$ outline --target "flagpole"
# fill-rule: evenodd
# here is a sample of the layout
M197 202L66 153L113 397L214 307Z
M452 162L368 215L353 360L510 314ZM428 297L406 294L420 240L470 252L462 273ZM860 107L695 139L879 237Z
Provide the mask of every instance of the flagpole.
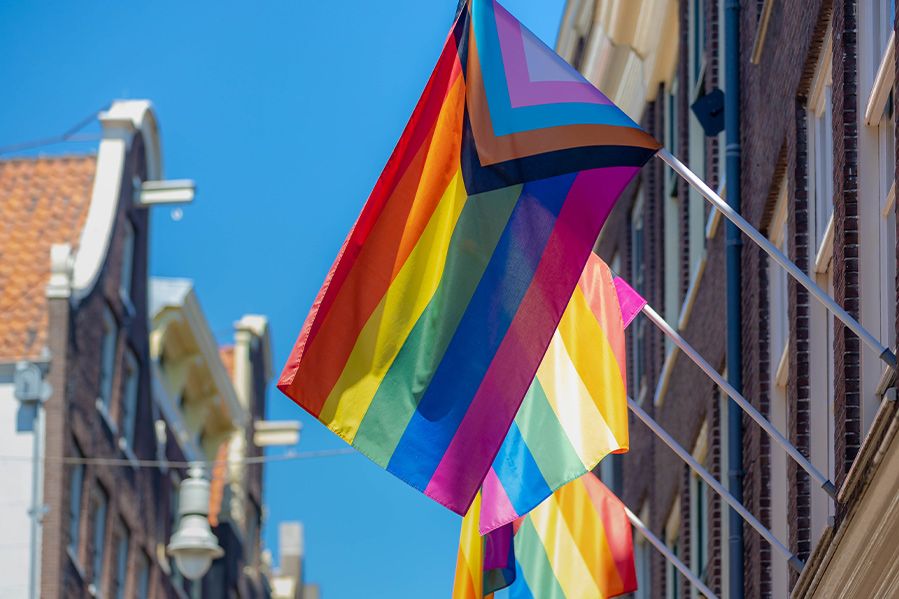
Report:
M791 443L747 400L650 306L646 304L642 310L643 314L665 335L670 339L733 400L779 445L814 479L829 496L836 500L837 492L833 483L826 477Z
M789 565L798 573L802 573L805 563L795 555L766 527L757 519L738 501L689 453L679 444L650 416L632 399L628 397L628 408L648 427L718 494L737 513L776 549L786 557Z
M827 294L804 272L737 212L733 209L701 179L664 147L656 154L691 186L702 194L707 200L782 267L811 294L815 297L837 318L864 342L878 353L881 360L896 371L897 367L896 355L890 349L885 347L854 318Z
M703 594L710 599L718 599L716 595L652 532L646 526L633 512L625 506L625 511L632 525L673 565L680 571L682 575L686 578Z

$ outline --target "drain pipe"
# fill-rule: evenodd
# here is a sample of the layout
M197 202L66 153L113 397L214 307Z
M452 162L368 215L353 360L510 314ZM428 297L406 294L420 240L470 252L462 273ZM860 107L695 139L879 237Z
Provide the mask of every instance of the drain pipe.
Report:
M725 83L726 197L727 202L737 213L741 211L740 85L740 0L725 0L725 63L726 79ZM738 392L742 393L741 275L741 232L729 220L726 224L726 310L727 324L726 347L728 381ZM736 403L729 398L727 413L728 447L728 485L730 493L739 501L743 502L742 483L743 476L742 413ZM731 599L741 599L744 595L744 561L743 522L739 514L731 508L728 515L729 545L728 556L729 588L725 595Z

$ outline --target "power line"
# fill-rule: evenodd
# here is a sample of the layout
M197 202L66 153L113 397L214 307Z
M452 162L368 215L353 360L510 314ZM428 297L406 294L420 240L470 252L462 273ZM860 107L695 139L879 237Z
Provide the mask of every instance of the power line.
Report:
M211 469L217 466L244 465L253 465L340 456L356 453L356 449L350 448L301 452L289 452L283 455L269 456L258 456L239 459L183 461L155 460L133 460L125 458L97 458L22 456L0 456L0 461L8 461L31 462L41 459L66 465L92 465L115 466L127 466L135 468L158 468L162 467L177 468L188 468L194 465L202 465Z
M0 147L0 155L32 149L44 146L67 142L78 141L94 141L100 138L94 135L90 135L76 136L78 132L96 120L101 108L92 112L87 116L82 119L61 134L54 136L27 141Z

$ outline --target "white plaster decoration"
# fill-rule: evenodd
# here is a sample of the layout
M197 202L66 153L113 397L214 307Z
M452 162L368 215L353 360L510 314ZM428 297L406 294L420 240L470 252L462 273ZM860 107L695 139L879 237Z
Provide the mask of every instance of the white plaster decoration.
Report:
M156 120L150 102L143 100L115 101L108 111L101 113L99 117L103 132L97 156L97 164L90 206L80 240L78 253L75 258L73 280L73 298L78 303L91 292L96 284L107 255L113 231L121 189L125 159L136 132L140 131L144 138L147 173L149 179L162 179L162 168L160 146Z
M50 250L50 275L46 291L46 296L51 299L58 298L66 298L70 297L72 290L72 284L74 260L70 244L53 244Z

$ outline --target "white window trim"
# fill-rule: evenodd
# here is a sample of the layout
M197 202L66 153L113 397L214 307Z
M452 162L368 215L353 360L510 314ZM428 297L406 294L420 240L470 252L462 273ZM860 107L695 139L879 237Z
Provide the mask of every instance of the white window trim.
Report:
M881 216L883 218L889 218L890 212L894 210L896 186L894 181L888 193L883 210Z
M778 386L786 388L788 381L790 358L789 353L790 337L788 334L782 354L778 362L778 366L775 375L775 381Z
M817 250L815 261L815 272L822 275L826 273L830 267L833 252L834 228L834 219L835 213L832 213L829 220L823 237L820 245Z
M870 127L878 127L889 96L892 91L895 78L894 44L895 38L895 30L890 36L886 49L881 60L865 110L865 124Z
M673 349L667 353L663 365L662 371L657 382L653 400L653 405L659 407L663 405L670 381L674 368L675 362L680 351L677 346L673 346Z
M832 86L832 23L829 23L825 35L825 43L817 63L808 100L807 109L810 118L807 127L807 136L811 138L814 125L810 120L819 118L827 108L826 95L827 86ZM816 256L820 253L822 247L827 245L826 240L827 235L826 231L819 244L817 238L817 229L818 209L817 202L818 190L816 189L818 176L817 168L818 156L817 139L814 144L809 138L808 169L808 177L813 186L809 196L811 219L810 237ZM831 219L834 212L833 206L831 206ZM831 196L830 203L834 205L834 200ZM824 133L832 136L832 131ZM827 175L832 177L833 173Z
M678 320L678 329L683 332L686 328L697 298L700 285L707 264L708 256L707 250L703 249L698 259L694 265L687 293L681 308Z

